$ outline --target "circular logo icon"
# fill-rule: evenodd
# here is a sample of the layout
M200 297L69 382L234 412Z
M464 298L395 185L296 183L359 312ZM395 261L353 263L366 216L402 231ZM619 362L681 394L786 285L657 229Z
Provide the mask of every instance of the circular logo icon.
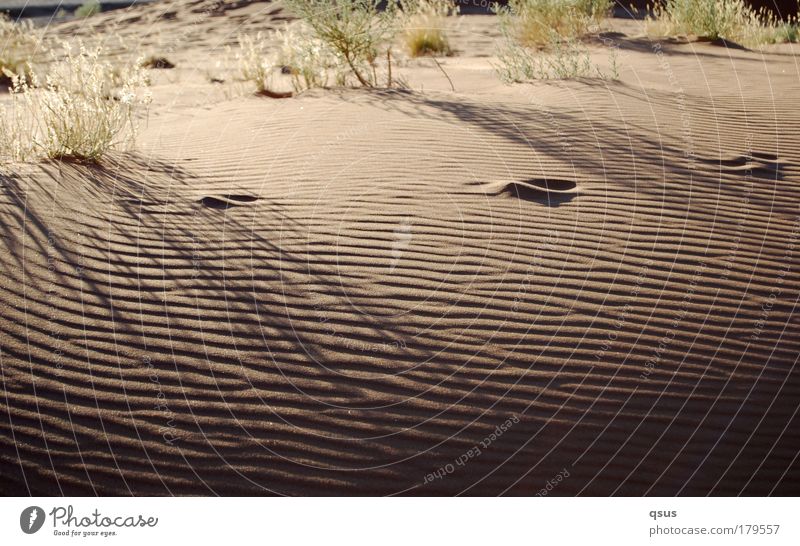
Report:
M22 511L20 518L20 526L23 532L27 534L32 534L37 532L43 525L45 521L45 512L41 507L35 506L30 506Z

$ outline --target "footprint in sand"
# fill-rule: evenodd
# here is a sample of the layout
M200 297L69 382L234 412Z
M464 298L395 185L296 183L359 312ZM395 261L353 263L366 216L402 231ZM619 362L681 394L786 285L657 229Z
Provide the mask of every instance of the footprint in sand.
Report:
M258 198L254 196L244 195L217 195L213 196L206 196L199 200L201 204L209 208L220 210L224 210L233 207L240 206L244 206L258 201Z
M533 178L528 180L510 181L498 181L481 184L478 186L485 194L492 195L509 194L522 199L553 204L565 202L577 195L577 183L571 180L552 178Z
M719 166L723 172L737 174L747 174L751 177L769 179L782 179L783 175L783 163L776 154L769 152L752 151L748 154L734 156L722 157L714 159L707 158L702 160L704 163L715 166Z

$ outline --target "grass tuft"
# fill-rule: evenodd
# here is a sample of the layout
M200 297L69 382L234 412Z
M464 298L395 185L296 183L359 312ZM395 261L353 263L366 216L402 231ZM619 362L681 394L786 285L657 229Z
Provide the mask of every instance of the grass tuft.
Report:
M592 62L588 49L575 39L561 40L555 38L546 49L536 50L508 41L498 50L498 62L495 68L501 79L507 83L515 83L536 80L555 80L596 78L610 80L619 80L619 70L616 51L612 49L609 55L608 67L604 69Z
M695 36L711 40L723 39L749 47L756 47L768 44L784 42L793 42L798 40L798 28L797 19L782 23L772 14L763 9L755 11L742 0L669 0L662 6L653 7L654 16L647 20L647 30L650 35L665 36L680 35Z
M291 96L291 93L282 93L273 91L273 79L278 65L271 52L270 43L260 31L255 36L243 35L239 37L240 49L236 56L241 72L242 78L255 84L256 89L259 94L276 98L285 98Z
M510 0L507 7L496 7L503 40L499 46L495 68L502 80L508 83L536 80L587 78L619 79L616 50L612 49L609 56L609 67L604 70L592 62L588 48L581 43L580 37L598 27L602 18L609 14L612 4L611 0Z
M262 94L270 90L275 64L270 58L269 53L269 46L263 34L259 32L255 36L243 35L239 37L240 48L236 56L241 71L241 75L244 80L252 82L255 86L258 93Z
M459 9L454 0L401 0L400 4L402 8L405 18L404 28L401 36L407 50L412 57L452 55L452 50L444 28L445 21L448 16L454 16L459 13Z
M291 75L293 89L297 92L312 88L326 87L332 74L337 85L346 85L346 75L343 62L327 44L315 36L306 25L301 23L298 27L287 27L283 32L278 31L277 36L282 44L278 56L278 64L282 67L282 71Z
M150 104L150 93L145 90L147 79L140 62L120 69L100 59L100 49L88 51L82 46L76 50L66 45L64 59L55 64L42 84L34 74L31 82L15 75L10 106L0 109L0 155L7 159L21 161L38 158L53 158L92 162L98 162L108 151L134 142L138 125L138 115Z
M589 32L593 27L597 26L604 17L608 16L613 5L613 0L509 0L508 5L503 8L496 4L495 9L505 34L512 36L515 42L526 47L545 47L552 44L554 34L566 39L577 38Z

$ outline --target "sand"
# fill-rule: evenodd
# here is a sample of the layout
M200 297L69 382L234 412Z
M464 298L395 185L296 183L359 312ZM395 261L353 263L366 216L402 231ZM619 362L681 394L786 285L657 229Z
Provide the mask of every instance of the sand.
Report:
M50 28L55 35L112 31L145 52L164 54L177 68L152 72L155 102L135 153L115 153L100 167L50 163L3 170L0 215L3 233L0 318L0 493L46 495L373 495L751 495L800 493L798 298L800 294L800 85L796 46L783 45L756 52L698 42L645 40L638 21L608 20L605 40L618 46L622 79L504 85L492 71L496 20L486 15L450 21L458 55L441 61L456 91L429 59L401 62L412 91L314 90L284 101L255 96L235 78L229 50L238 33L280 28L289 17L274 3L207 3L182 1L136 7ZM591 46L599 63L609 55L599 38Z

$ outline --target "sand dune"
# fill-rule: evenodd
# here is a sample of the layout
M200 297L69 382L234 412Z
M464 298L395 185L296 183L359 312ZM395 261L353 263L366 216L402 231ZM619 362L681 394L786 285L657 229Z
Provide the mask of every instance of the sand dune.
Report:
M660 54L638 38L618 38L625 70L621 82L567 82L504 86L489 66L494 19L475 16L455 28L459 56L443 61L457 91L425 60L405 65L413 91L317 90L283 101L249 96L208 99L191 66L178 81L155 80L153 113L136 154L117 154L101 168L48 163L1 176L2 264L0 490L7 494L536 494L553 482L551 495L798 494L800 376L797 372L800 209L800 83L794 47L781 45L761 54L700 43L663 44ZM256 4L216 15L207 45L267 11ZM151 17L156 4L101 17ZM196 45L181 46L174 55L189 60ZM146 23L127 21L128 32L146 32ZM636 22L620 22L622 32L632 35Z

